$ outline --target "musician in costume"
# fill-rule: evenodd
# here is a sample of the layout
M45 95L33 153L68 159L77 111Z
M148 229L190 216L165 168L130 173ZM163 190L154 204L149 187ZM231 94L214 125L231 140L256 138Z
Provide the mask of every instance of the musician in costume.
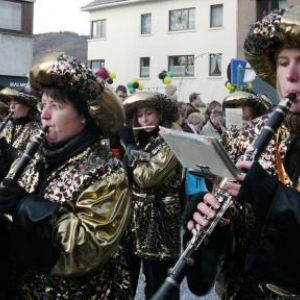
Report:
M167 144L159 134L159 125L170 128L179 127L174 124L179 117L177 102L170 99L165 95L152 92L137 92L131 96L125 99L123 103L125 108L128 126L122 129L119 133L126 147L125 159L127 156L129 176L132 180L132 201L134 209L130 232L126 246L128 256L131 261L130 265L133 284L135 291L138 281L141 262L143 263L143 270L145 278L145 299L150 299L162 283L167 275L168 270L174 263L180 252L180 226L181 206L180 199L182 170L179 162ZM132 245L129 247L130 237Z
M252 26L246 38L244 45L245 56L259 77L276 87L281 98L289 94L295 95L283 124L279 128L258 159L249 171L240 189L240 185L232 182L227 184L227 191L232 195L237 197L237 202L226 214L227 221L215 229L206 246L201 249L198 254L198 268L188 273L188 279L192 292L197 294L205 293L205 288L213 287L213 281L217 276L216 290L222 299L250 300L263 299L300 299L300 277L299 272L300 258L299 254L300 244L300 196L299 192L300 168L299 154L300 94L300 6L295 6L286 11L282 9L274 11ZM233 160L237 161L245 152L248 147L258 136L270 116L266 115L244 126L240 133L240 137L230 142L226 147ZM192 219L188 223L188 228L192 229L197 223L204 227L208 225L210 219L214 218L216 211L220 206L213 194L207 193L201 196L202 201L196 203L196 211L190 208L185 220ZM214 264L214 275L210 268L200 267L205 255L209 256ZM251 162L238 162L239 167L250 168ZM210 279L210 283L204 283L203 279L208 272Z
M0 158L1 162L0 173L0 179L3 179L12 163L18 155L20 153L25 150L28 143L37 132L40 128L40 124L37 120L38 111L37 106L38 98L27 92L22 92L9 88L5 88L0 91L0 99L9 106L9 111L12 115L0 133Z
M230 126L222 135L221 139L223 144L227 147L226 151L230 152L235 151L231 145L231 144L235 139L239 139L241 131L246 124L259 117L266 115L272 111L272 103L270 99L266 96L262 94L256 94L252 92L246 91L235 91L227 96L223 101L222 106L226 113L226 109L228 108L232 109L237 108L242 108L242 120L241 124L235 125ZM236 160L236 158L233 159Z
M62 52L49 52L36 61L30 72L30 83L33 89L41 92L41 121L45 132L45 141L17 181L11 180L18 168L18 158L14 163L0 190L0 209L1 213L12 217L7 234L8 240L3 242L8 248L7 256L23 271L15 288L15 299L98 299L123 300L132 299L130 283L127 268L119 248L119 241L127 225L131 213L129 185L126 173L121 164L111 153L101 137L102 132L118 130L124 123L124 110L121 102L113 90L104 82L99 81L91 70L74 58Z

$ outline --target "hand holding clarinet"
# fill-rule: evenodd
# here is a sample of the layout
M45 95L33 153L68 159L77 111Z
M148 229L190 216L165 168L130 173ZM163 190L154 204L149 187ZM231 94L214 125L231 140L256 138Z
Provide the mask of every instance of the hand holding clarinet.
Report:
M193 232L193 237L182 254L174 267L170 271L170 275L155 295L151 300L160 300L171 299L175 290L179 288L181 282L185 276L185 268L189 263L193 263L193 255L195 252L212 232L216 226L226 226L231 222L223 217L226 211L233 204L233 199L239 195L242 183L247 175L241 173L237 178L235 182L230 181L224 178L219 185L215 194L208 193L204 195L203 200L196 205L195 210L190 220L187 224L188 229ZM267 146L272 138L274 134L281 125L290 106L290 102L295 99L295 94L290 94L283 98L274 112L270 116L266 124L259 135L249 147L244 155L242 160L237 163L238 168L246 171L250 169L254 161L258 160L260 156Z

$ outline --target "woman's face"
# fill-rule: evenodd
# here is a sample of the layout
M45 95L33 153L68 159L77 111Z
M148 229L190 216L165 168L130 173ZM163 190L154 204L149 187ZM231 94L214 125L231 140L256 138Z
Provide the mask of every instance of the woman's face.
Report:
M73 103L68 100L64 102L53 98L44 93L42 97L42 104L41 119L43 127L47 126L48 130L46 134L46 140L51 144L56 144L74 136L81 132L85 126L86 121L84 117L78 113Z
M13 112L13 118L16 119L20 118L25 117L27 116L30 109L27 105L22 104L17 101L14 100L10 102L10 104L9 108L10 112Z
M290 111L294 113L300 113L300 49L284 49L279 52L277 62L277 74L278 86L282 96L287 96L290 92L296 94L296 98L294 102L291 103Z
M243 121L251 121L253 118L253 109L250 105L246 104L244 104L241 106L242 110L242 117Z
M137 109L137 120L138 124L142 127L147 126L153 126L153 128L147 128L143 129L147 132L150 132L154 130L160 123L161 117L161 115L155 108L146 106Z

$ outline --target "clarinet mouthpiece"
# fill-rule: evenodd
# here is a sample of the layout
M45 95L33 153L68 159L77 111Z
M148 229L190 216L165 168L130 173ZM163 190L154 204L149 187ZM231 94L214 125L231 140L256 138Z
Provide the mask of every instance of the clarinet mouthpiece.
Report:
M285 97L287 98L291 101L293 101L291 102L295 101L297 96L296 93L290 93Z

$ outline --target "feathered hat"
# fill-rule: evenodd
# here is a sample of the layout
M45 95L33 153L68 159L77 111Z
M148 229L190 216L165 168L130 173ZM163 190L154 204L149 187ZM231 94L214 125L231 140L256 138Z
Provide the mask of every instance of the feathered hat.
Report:
M7 87L0 90L0 101L2 101L7 104L11 101L13 100L25 105L31 108L36 108L36 106L38 102L38 98L34 96L29 93L21 92L14 89L12 89L8 87Z
M138 92L126 98L123 102L125 109L127 120L132 120L137 108L147 106L153 107L157 109L162 115L163 120L168 123L176 122L179 118L178 103L177 101L170 99L167 95L159 93L147 91Z
M33 89L41 92L43 88L58 88L70 93L75 93L80 96L81 100L86 102L89 114L100 129L105 132L114 132L118 130L123 126L125 119L123 104L112 88L104 81L99 80L92 71L77 59L59 51L52 51L41 56L33 65L30 71L30 84Z
M262 19L254 24L251 28L244 42L244 54L246 59L250 64L258 76L276 88L276 56L279 50L284 47L300 47L300 6L294 6L288 10L282 9L273 11Z
M241 107L241 105L245 104L249 105L255 109L257 116L260 116L269 113L272 109L272 103L270 99L266 96L261 94L256 94L243 91L237 91L230 94L226 97L224 99L222 104L224 109L225 108L234 108Z

